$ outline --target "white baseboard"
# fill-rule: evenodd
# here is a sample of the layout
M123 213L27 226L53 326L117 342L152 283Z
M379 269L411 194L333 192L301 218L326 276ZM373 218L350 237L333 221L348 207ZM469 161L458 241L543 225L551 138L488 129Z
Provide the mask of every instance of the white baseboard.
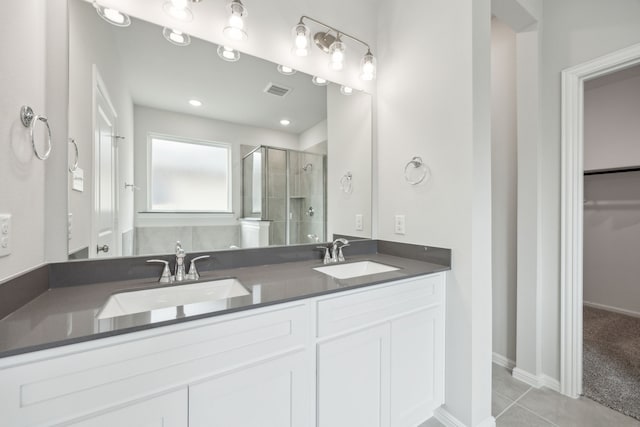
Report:
M494 352L492 356L493 363L511 370L515 367L515 361L511 360L506 357L495 352Z
M521 369L517 367L513 369L512 374L514 378L523 382L535 388L547 387L552 390L558 392L560 391L560 385L559 381L555 379L544 374L537 376Z
M442 407L440 407L435 410L434 415L435 418L446 427L467 427L467 426ZM491 416L475 426L476 427L496 427L495 417Z
M585 301L583 301L583 305L589 307L603 310L635 317L640 318L640 312L615 307L602 304Z

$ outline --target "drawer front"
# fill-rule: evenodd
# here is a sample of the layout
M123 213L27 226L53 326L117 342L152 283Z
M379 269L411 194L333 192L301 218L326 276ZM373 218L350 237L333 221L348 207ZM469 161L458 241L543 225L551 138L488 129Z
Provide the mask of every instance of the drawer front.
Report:
M441 304L443 299L444 274L436 274L401 281L376 289L365 289L346 295L338 295L334 297L317 301L317 337L323 337L333 335L341 332L379 322L392 317L424 307Z
M158 334L134 340L135 334L126 335L127 342L116 343L87 351L73 352L73 346L69 346L69 352L58 356L0 370L0 412L6 426L51 425L169 390L209 376L225 372L287 351L306 348L309 324L308 305L300 304L251 316L216 319L215 323L195 322L193 327L172 331L168 328L158 328Z

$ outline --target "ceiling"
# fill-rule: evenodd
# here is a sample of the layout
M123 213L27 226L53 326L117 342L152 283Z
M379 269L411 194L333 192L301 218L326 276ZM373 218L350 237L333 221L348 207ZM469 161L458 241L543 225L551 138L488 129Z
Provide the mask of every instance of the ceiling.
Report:
M299 72L290 76L279 74L276 64L245 54L236 62L224 62L216 53L217 45L193 37L190 46L183 47L174 45L165 40L162 34L162 27L134 18L130 27L123 28L110 25L94 13L97 25L106 25L110 27L116 41L124 75L135 104L160 109L299 134L326 119L326 87L320 87L311 83L311 76ZM290 93L282 98L264 92L265 87L270 83L291 88ZM188 102L192 98L202 102L202 107L192 107ZM287 128L279 123L284 117L292 122Z

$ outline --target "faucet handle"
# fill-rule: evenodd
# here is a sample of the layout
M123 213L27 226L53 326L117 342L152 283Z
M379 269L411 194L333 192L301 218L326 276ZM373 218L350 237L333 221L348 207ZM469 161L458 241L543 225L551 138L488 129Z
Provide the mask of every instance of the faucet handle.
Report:
M345 247L350 246L350 245L351 244L347 243L345 244L344 244L338 248L338 254L337 258L338 262L344 262L345 260L342 249Z
M194 258L190 261L190 265L189 270L186 276L187 281L188 280L197 280L201 277L200 276L196 268L195 262L199 260L208 258L211 256L209 255L204 255Z
M164 267L161 276L159 280L159 283L171 283L173 282L173 278L169 267L169 262L164 260L154 259L150 260L145 261L149 263L160 263L164 264Z
M329 264L331 261L330 247L328 246L318 246L315 248L324 250L323 261L324 264Z
M177 258L178 257L184 257L185 255L185 250L184 250L180 241L177 241L176 244L175 249Z

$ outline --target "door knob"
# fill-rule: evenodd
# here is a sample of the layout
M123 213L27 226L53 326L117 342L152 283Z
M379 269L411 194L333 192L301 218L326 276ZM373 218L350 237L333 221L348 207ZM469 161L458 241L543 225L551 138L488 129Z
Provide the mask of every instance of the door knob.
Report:
M102 246L98 245L97 248L97 253L102 252L108 253L110 248L108 248L110 247L106 244Z

